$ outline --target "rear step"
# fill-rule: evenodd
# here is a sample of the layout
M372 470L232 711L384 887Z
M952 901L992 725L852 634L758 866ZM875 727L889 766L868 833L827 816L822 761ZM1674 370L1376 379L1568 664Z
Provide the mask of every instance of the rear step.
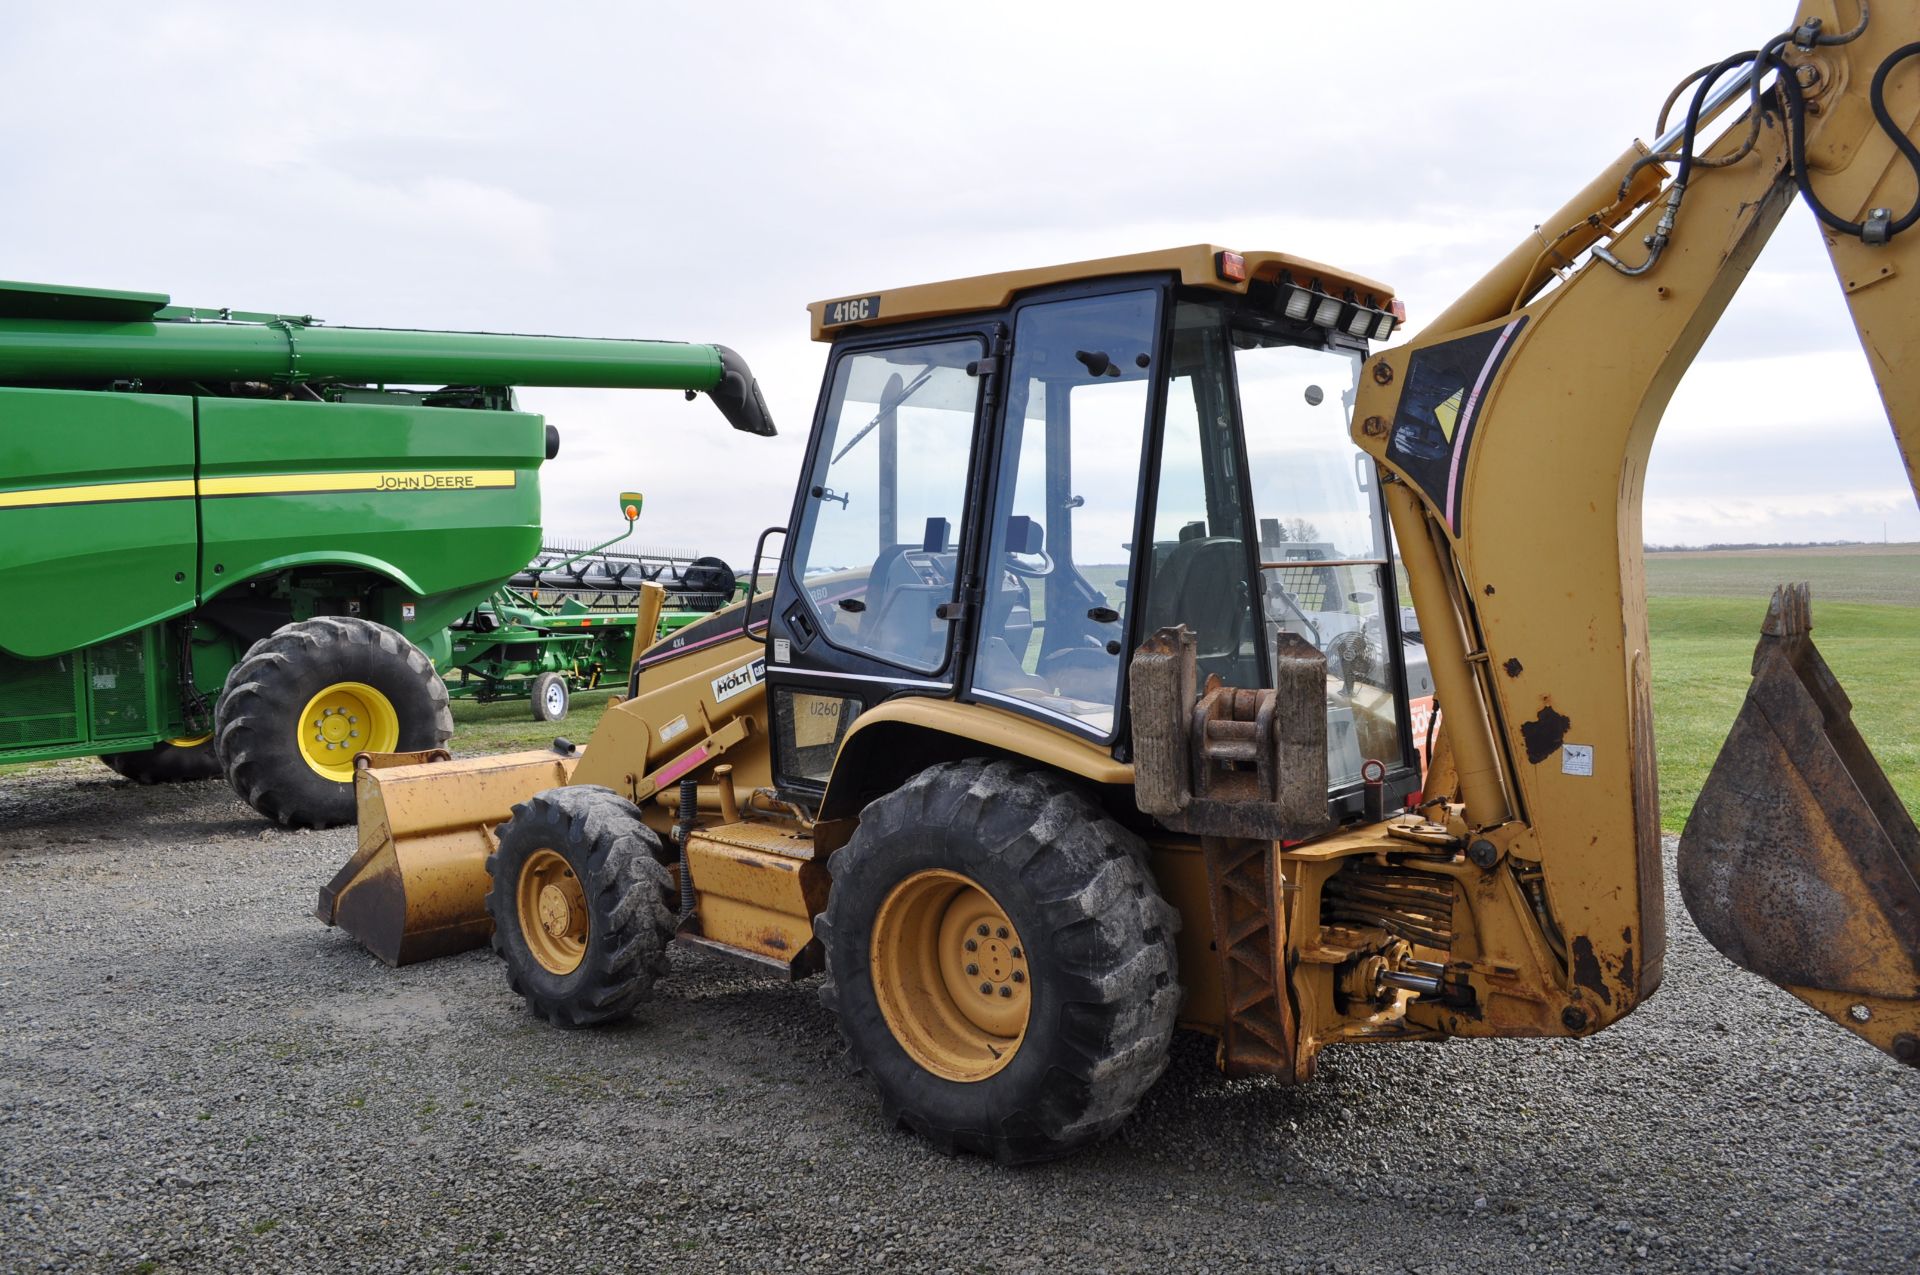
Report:
M1753 684L1683 832L1678 855L1678 879L1687 907L1705 936L1734 963L1768 978L1904 1063L1920 1067L1920 832L1849 717L1851 704L1812 643L1808 587L1800 583L1775 590L1753 661Z

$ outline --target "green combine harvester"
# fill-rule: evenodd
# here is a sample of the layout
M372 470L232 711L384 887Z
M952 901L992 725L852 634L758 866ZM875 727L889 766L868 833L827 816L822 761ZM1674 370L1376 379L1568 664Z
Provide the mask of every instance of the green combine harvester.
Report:
M352 759L357 752L438 749L452 733L446 688L436 667L451 666L451 624L483 604L541 549L538 467L558 452L558 431L515 405L515 386L674 389L708 394L734 428L764 436L775 432L754 378L740 357L719 345L322 326L309 317L172 306L165 295L0 282L0 595L36 603L0 609L0 765L96 753L129 779L153 782L224 776L257 811L287 826L332 826L353 820Z

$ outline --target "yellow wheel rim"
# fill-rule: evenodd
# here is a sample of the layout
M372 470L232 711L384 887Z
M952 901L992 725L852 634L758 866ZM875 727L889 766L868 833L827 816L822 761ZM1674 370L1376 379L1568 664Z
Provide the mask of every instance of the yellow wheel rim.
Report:
M170 745L177 748L194 748L204 745L212 739L212 733L208 732L197 736L168 738L165 742Z
M516 891L517 914L520 930L532 955L541 966L556 975L568 975L578 968L584 958L590 929L584 890L567 859L548 848L534 851L522 867Z
M897 1042L923 1069L950 1080L972 1083L994 1075L1012 1060L1027 1030L1031 1006L1031 979L1026 950L1003 908L975 881L951 871L930 870L908 877L891 891L875 917L870 957L871 976L879 1006Z
M352 758L360 751L386 752L395 750L399 737L399 716L385 693L359 682L338 682L325 688L306 703L298 723L300 748L309 766L322 777L339 783L351 783L353 778Z

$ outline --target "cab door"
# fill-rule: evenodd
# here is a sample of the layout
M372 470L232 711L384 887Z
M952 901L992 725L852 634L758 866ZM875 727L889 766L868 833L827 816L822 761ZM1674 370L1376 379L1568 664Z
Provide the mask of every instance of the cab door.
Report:
M966 696L983 704L1027 715L1107 744L1118 737L1124 655L1130 648L1129 594L1143 561L1136 551L1143 491L1143 462L1153 411L1163 287L1136 283L1038 298L1016 308L1001 427L995 444L992 513L983 535L981 628L971 654Z
M895 693L951 696L955 685L955 655L972 620L971 608L960 605L972 543L979 428L988 372L989 333L963 332L836 349L774 594L767 673L775 776L783 789L822 791L840 742L861 712Z

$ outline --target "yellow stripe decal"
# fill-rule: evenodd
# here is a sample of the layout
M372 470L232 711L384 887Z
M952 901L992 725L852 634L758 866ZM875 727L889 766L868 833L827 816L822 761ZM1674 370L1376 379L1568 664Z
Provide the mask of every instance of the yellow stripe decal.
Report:
M336 473L290 474L211 478L199 482L199 494L206 497L315 494L368 491L416 492L511 488L517 484L515 470L401 470ZM191 498L196 494L192 479L167 479L132 482L106 483L0 492L0 509Z
M216 497L243 495L296 494L366 491L432 491L514 487L516 479L515 470L424 470L412 470L290 474L208 478L200 481L201 496Z
M191 498L195 493L192 479L169 479L137 482L126 482L0 492L0 509L107 502L120 502Z

